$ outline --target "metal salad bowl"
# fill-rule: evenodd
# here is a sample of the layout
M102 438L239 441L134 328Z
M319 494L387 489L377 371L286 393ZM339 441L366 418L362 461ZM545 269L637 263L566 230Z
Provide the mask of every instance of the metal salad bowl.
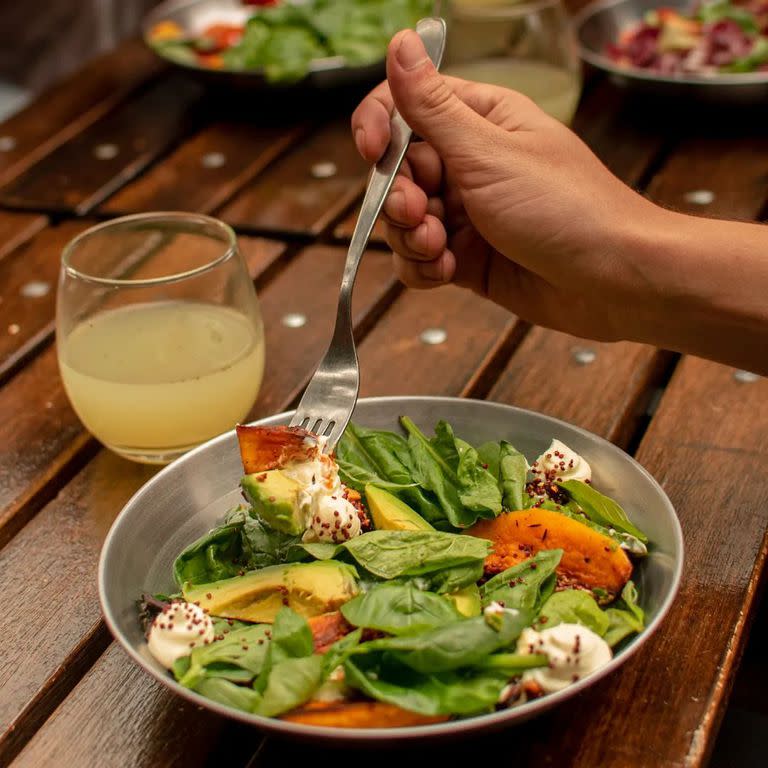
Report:
M647 12L663 6L680 11L689 11L694 4L693 0L596 0L581 10L573 20L581 58L594 67L607 73L613 82L636 92L671 99L684 99L727 106L750 106L767 103L768 97L768 72L706 75L664 75L646 70L617 65L605 52L608 45L615 42L624 29L641 21Z
M99 591L102 610L109 628L134 662L172 691L199 706L269 731L300 739L322 742L380 743L468 734L518 723L566 701L615 670L640 648L659 627L678 590L683 562L682 532L672 505L660 486L637 462L608 441L559 420L533 412L485 401L431 397L385 397L360 399L352 419L371 428L399 430L398 416L407 415L429 434L440 418L450 422L459 436L475 444L506 439L531 458L540 454L556 436L591 463L596 488L617 499L652 542L648 556L635 569L634 575L647 621L646 630L620 647L609 664L560 692L492 714L428 725L395 728L359 729L320 727L267 718L228 708L179 685L148 653L137 615L136 601L142 592L173 592L172 567L175 557L182 548L212 528L226 511L241 500L238 485L242 472L236 434L231 431L206 443L164 469L135 494L120 513L106 538L99 564ZM285 413L257 422L264 425L287 424L293 413Z
M144 19L142 25L142 35L147 45L159 56L172 65L186 71L211 84L231 86L239 90L256 89L284 90L297 88L313 90L321 90L360 85L383 79L385 71L384 58L379 62L364 66L349 66L342 56L317 58L311 62L307 76L297 82L287 83L269 83L260 70L237 71L229 69L216 69L198 64L182 62L170 56L163 55L162 48L152 44L150 36L155 25L164 21L173 22L192 35L200 33L210 25L219 23L232 24L243 24L253 15L254 7L245 5L239 0L166 0L151 11Z

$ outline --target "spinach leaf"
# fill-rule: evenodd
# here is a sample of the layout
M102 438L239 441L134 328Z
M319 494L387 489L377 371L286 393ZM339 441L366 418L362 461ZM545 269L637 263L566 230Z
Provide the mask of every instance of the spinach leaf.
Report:
M181 685L195 689L200 680L207 676L211 676L212 665L226 664L229 669L240 669L246 674L233 676L239 679L245 677L248 682L260 673L269 647L269 625L262 624L246 626L242 628L229 631L223 638L207 645L194 648L188 657L186 668L178 668L174 665L174 674ZM232 679L233 675L228 675L228 679Z
M289 559L289 553L300 540L301 536L294 536L270 528L259 518L252 517L245 509L238 509L228 514L224 522L230 524L242 520L243 526L241 530L241 555L240 560L247 571L284 563Z
M253 709L254 713L269 717L274 717L307 702L313 695L323 681L323 658L320 654L302 657L285 659L274 666L268 680L266 687Z
M644 544L649 543L646 535L632 524L625 512L618 503L596 490L592 486L577 480L568 480L559 485L581 507L589 519L603 526L627 533L637 538Z
M403 583L385 582L374 587L366 593L358 596L341 606L341 613L348 622L354 626L378 630L394 635L416 633L461 620L462 616L457 610L452 602L445 597L418 589L412 582Z
M225 679L213 677L204 677L195 685L195 690L202 695L221 704L252 713L260 698L259 694L247 687L235 684Z
M524 500L528 466L525 456L509 443L501 440L499 459L499 481L502 494L502 500L504 508L510 510L519 510L524 508Z
M241 535L244 520L237 520L213 529L185 548L176 558L173 565L173 573L176 583L181 587L186 582L193 584L205 583L235 576L242 566L237 563L242 554Z
M619 642L632 634L641 632L644 627L644 612L637 603L638 595L636 587L632 581L628 581L623 590L619 599L604 611L608 618L608 627L604 635L604 639L611 647L615 647Z
M366 533L340 545L341 549L346 549L358 564L374 575L384 579L392 579L404 576L417 576L457 566L475 565L485 560L491 543L475 537L435 531L387 531L381 530Z
M530 612L513 609L505 609L490 617L484 616L460 620L422 633L374 640L359 646L355 655L375 651L387 651L405 665L425 674L431 674L475 666L491 653L510 646L515 642L524 628L530 625L533 616Z
M414 479L436 495L445 515L452 525L458 528L468 527L482 517L493 517L501 511L501 493L493 476L483 467L476 450L463 441L456 439L450 426L442 420L435 428L435 438L429 441L409 418L401 416L401 422L408 435L408 444L411 457Z
M697 15L702 22L710 24L722 20L726 19L734 21L741 27L743 31L749 34L757 34L760 30L756 22L755 15L748 10L734 5L728 0L716 0L713 2L705 2L700 5Z
M424 715L440 715L445 714L470 715L493 710L508 679L506 672L473 670L426 675L418 672L397 661L388 654L379 652L363 656L353 656L344 663L346 683L371 697Z
M323 660L323 679L327 678L337 667L341 665L353 654L361 639L363 630L360 628L349 633L331 645L322 656Z
M556 580L556 569L564 551L560 549L540 551L533 557L511 567L493 577L480 587L481 599L484 606L494 601L501 603L508 608L518 608L538 614L543 604L553 593Z
M523 673L527 669L544 667L548 665L549 661L547 655L541 654L495 653L480 661L476 666L478 669L503 671L507 675L508 679Z
M475 562L439 570L426 575L427 588L431 591L443 594L454 592L470 585L474 585L484 576L484 562L479 560Z
M273 29L272 34L265 44L261 52L262 63L266 79L271 82L295 82L306 76L309 66L313 59L325 56L325 50L313 33L305 27L287 25Z
M387 490L412 508L431 523L446 519L441 509L415 482L409 467L410 457L406 440L400 435L391 432L362 428L352 423L347 428L336 450L336 456L341 478L344 483L364 494L365 485L370 483Z
M575 623L586 627L600 636L604 636L609 626L609 617L600 608L592 596L584 590L570 589L553 593L542 607L538 622L542 625L541 628L549 628L564 623Z

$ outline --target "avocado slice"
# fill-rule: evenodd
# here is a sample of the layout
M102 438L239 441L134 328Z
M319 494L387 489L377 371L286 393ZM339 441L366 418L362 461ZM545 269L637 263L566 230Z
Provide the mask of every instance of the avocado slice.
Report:
M303 533L306 528L306 521L300 502L301 485L279 469L246 475L241 481L241 485L249 502L251 503L254 513L274 529L287 534L296 535Z
M333 611L356 595L359 591L356 578L356 571L351 566L330 560L307 563L297 563L271 566L226 579L206 584L193 585L186 583L182 590L185 600L197 604L212 615L252 622L271 623L279 610L285 605L305 617L311 617Z
M445 595L445 597L452 601L457 609L463 616L471 618L481 615L482 610L482 606L480 594L477 584L470 584L468 586Z
M435 530L433 526L402 501L389 492L368 483L365 487L365 494L368 508L371 514L375 528L381 530Z

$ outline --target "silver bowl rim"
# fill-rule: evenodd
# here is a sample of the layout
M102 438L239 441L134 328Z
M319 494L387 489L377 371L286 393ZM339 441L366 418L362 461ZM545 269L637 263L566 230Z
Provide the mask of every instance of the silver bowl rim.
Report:
M576 35L580 58L596 68L620 77L650 82L698 87L730 86L742 87L768 84L768 72L756 73L701 75L690 74L678 76L670 76L654 73L637 68L619 66L608 57L583 45L581 39L581 29L594 16L603 11L621 5L627 4L630 0L593 0L574 15L572 21Z
M230 76L235 75L245 77L264 78L264 73L262 69L239 70L226 68L218 69L197 64L186 63L164 56L159 48L150 41L149 34L152 26L165 19L168 15L188 6L198 5L202 0L165 0L150 11L143 19L141 28L143 41L159 58L175 66L188 70L207 73L213 76ZM365 70L379 65L384 62L384 57L375 63L359 66L348 65L344 56L314 58L309 65L307 76L315 73L342 70ZM290 85L297 85L299 82Z
M136 664L172 691L195 705L264 730L321 741L378 742L385 740L410 740L489 729L506 722L512 723L533 717L575 696L610 674L637 652L657 630L669 611L680 587L684 557L684 546L681 526L673 506L663 489L648 471L631 456L609 441L584 429L554 417L514 406L479 399L429 396L388 396L363 398L357 402L375 405L379 403L401 403L405 405L421 402L450 405L457 403L476 402L509 414L532 414L552 424L554 432L558 426L564 426L597 441L608 451L619 453L655 487L673 528L675 548L680 554L675 565L670 589L653 621L603 667L563 690L510 709L441 723L393 728L366 728L358 729L304 725L256 715L222 705L178 684L175 680L151 665L123 636L106 598L106 568L113 542L133 507L139 503L143 494L156 484L163 483L178 464L235 436L235 430L231 430L204 443L163 469L146 483L130 498L112 524L103 544L98 565L98 587L101 609L107 625L113 636ZM287 422L295 411L289 410L250 423L257 424Z

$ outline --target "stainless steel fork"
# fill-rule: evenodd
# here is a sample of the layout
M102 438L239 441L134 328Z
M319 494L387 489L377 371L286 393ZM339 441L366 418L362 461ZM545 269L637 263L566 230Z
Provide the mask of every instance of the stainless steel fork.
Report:
M390 143L371 175L349 247L341 283L335 328L330 345L311 380L289 425L303 427L316 434L327 437L326 452L332 451L347 426L356 403L359 387L359 368L353 332L351 304L353 286L360 261L391 186L405 156L412 134L411 129L397 111L393 110L390 126L391 132ZM416 28L433 63L439 68L444 48L446 31L445 22L437 17L420 20Z

